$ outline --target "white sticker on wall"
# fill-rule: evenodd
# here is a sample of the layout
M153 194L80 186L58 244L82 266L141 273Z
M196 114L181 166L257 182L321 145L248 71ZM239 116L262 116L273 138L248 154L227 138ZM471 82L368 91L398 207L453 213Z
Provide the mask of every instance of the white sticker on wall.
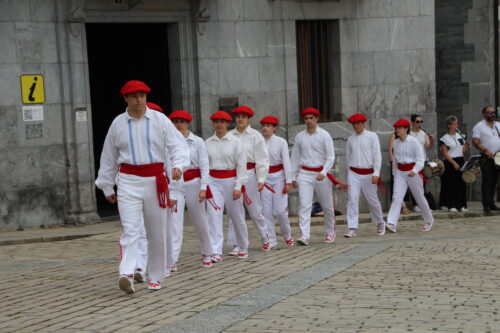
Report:
M43 121L43 106L39 105L34 105L36 106L24 106L22 107L23 117L23 121L25 122L38 121Z
M86 122L87 120L87 111L76 111L76 121L79 122Z

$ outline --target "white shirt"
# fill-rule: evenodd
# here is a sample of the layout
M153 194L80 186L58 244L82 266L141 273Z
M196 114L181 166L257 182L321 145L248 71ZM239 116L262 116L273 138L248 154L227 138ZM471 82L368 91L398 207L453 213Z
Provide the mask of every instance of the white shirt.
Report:
M500 123L495 121L494 123L494 127L490 127L484 119L478 123L473 127L473 131L472 138L476 138L480 140L480 142L485 148L494 153L500 150L500 137L498 132L500 132Z
M209 161L210 170L232 170L236 169L237 174L236 179L235 190L241 190L241 186L246 184L248 179L246 164L247 163L246 156L243 150L240 140L234 136L230 131L222 138L218 138L215 134L206 140L206 145Z
M397 168L397 164L406 164L415 163L415 165L411 171L417 173L423 169L425 160L424 152L422 147L420 143L414 137L409 135L403 142L400 137L394 141L394 148L393 146L395 163L394 167Z
M373 168L374 170L373 176L379 177L381 166L381 154L379 138L376 133L366 130L365 130L360 134L355 134L349 137L346 146L346 159L348 167L351 167L365 169Z
M290 184L292 180L292 172L290 158L288 148L288 144L286 140L282 138L275 135L272 135L270 138L265 140L267 148L269 155L269 162L270 166L278 165L283 164L284 169L285 181L288 184Z
M440 144L443 144L447 146L448 152L451 158L463 157L463 147L465 143L464 139L460 134L456 133L453 135L449 134L445 134L444 136L440 138Z
M410 130L409 134L413 137L419 142L422 147L424 154L424 158L426 159L425 139L427 134L422 130L420 130L417 132Z
M261 133L254 129L249 125L242 133L238 132L237 129L233 129L231 133L240 140L246 154L247 163L251 162L256 164L255 170L257 177L259 183L263 183L268 173L269 165L269 157L267 149L264 138Z
M316 130L311 136L306 129L298 133L296 137L292 152L291 160L292 168L292 181L295 181L298 175L301 166L311 167L314 168L323 167L321 174L326 175L333 166L335 159L333 140L329 133L318 126Z
M96 181L96 186L104 192L105 196L109 196L114 194L115 179L118 171L119 166L123 163L134 165L139 165L155 163L163 163L167 162L166 151L170 153L173 167L183 170L189 165L189 158L187 147L182 135L174 126L170 120L162 113L152 110L146 107L146 113L139 119L134 118L129 115L127 111L117 116L113 121L106 136L100 162L100 167Z

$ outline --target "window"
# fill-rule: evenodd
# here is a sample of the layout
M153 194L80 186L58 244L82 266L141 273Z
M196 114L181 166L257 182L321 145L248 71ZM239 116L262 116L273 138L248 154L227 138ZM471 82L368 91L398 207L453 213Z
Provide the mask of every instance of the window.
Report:
M296 21L297 63L299 99L299 106L301 110L307 107L314 107L320 110L321 114L320 121L324 122L337 120L341 120L340 110L335 110L334 106L338 105L338 101L335 101L335 96L334 92L335 84L334 79L340 67L338 52L338 20L306 20L304 21ZM335 81L339 82L338 77Z

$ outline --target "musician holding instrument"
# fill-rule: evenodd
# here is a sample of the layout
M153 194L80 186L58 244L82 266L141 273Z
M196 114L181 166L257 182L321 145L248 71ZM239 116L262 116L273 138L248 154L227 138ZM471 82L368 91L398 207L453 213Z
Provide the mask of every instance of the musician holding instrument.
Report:
M483 120L476 124L473 129L472 141L474 145L481 153L481 154L484 159L481 166L482 178L482 200L484 212L489 212L492 210L500 210L500 208L495 205L494 197L498 178L500 170L499 165L495 165L494 157L500 150L500 123L496 121L496 114L495 109L491 106L485 106L482 111Z
M459 212L457 211L467 212L466 188L461 176L461 168L465 162L464 158L464 154L469 150L470 146L466 141L465 136L458 131L458 119L454 116L448 116L446 119L447 133L439 141L439 146L443 154L445 170L441 178L440 206L448 208L450 212Z

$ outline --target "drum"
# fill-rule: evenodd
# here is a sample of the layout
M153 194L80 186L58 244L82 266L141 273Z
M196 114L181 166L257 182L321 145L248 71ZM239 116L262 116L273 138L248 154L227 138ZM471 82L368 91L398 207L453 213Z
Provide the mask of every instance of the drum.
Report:
M440 176L444 173L445 169L444 164L441 160L434 160L432 161L427 161L423 169L423 174L424 174L426 178L430 178L438 176Z
M468 169L463 171L461 177L462 175L462 178L465 183L474 183L480 175L481 174L481 170L478 164L477 163Z
M495 153L494 158L494 162L497 168L500 168L500 151L499 151Z

